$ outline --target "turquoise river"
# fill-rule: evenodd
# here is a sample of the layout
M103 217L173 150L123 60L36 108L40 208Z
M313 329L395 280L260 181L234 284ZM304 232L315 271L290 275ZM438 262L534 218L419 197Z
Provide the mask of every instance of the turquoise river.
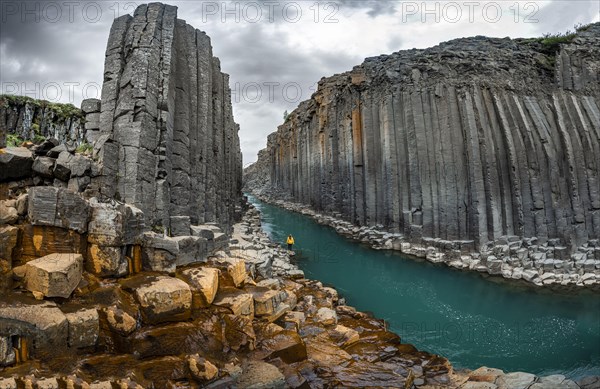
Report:
M309 217L261 202L249 195L249 200L261 211L263 227L274 241L283 243L288 233L294 234L298 255L295 261L309 279L316 279L336 288L348 304L386 320L390 329L400 335L404 343L410 343L423 350L442 355L450 360L455 368L476 368L483 365L500 368L506 371L524 371L542 375L560 373L572 378L588 375L600 375L600 299L598 294L564 295L500 282L495 278L484 278L477 273L457 271L447 267L413 259L391 252L370 249L338 235L332 228L319 225Z

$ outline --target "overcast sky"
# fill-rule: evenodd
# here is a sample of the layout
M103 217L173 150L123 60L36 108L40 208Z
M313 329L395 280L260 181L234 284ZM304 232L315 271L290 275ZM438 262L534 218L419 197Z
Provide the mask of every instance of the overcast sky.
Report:
M265 147L267 135L275 130L282 121L284 111L292 111L300 101L310 98L318 79L348 70L368 57L405 49L429 47L450 39L476 35L499 37L530 37L573 29L574 25L600 21L600 0L516 1L357 1L349 0L327 1L189 1L164 1L179 7L177 17L208 33L212 40L214 54L221 59L222 70L230 75L235 119L241 125L240 136L245 165L256 160L257 151ZM123 1L37 1L29 2L0 0L0 92L24 95L53 101L70 102L78 106L84 97L100 97L105 48L112 20L117 16L132 12L141 2Z

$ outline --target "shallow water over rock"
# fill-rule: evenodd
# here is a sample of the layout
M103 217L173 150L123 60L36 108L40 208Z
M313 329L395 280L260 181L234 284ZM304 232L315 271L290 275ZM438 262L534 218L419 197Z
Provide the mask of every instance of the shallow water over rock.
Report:
M574 378L600 374L600 297L593 293L562 294L506 282L495 278L484 278L478 274L462 272L420 261L390 252L372 250L337 235L333 229L319 225L308 217L263 203L250 196L250 200L262 213L263 227L275 241L283 243L288 234L294 234L297 263L307 276L335 286L349 304L386 320L390 329L402 337L402 342L413 343L418 349L442 355L450 360L456 368L476 368L482 365L493 366L508 371L525 371L542 375L558 373Z

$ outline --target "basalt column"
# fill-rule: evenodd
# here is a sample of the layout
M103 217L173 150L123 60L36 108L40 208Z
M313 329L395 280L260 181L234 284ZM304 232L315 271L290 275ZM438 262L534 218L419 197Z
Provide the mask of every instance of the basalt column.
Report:
M241 154L239 149L238 126L233 119L228 76L220 71L220 61L213 56L210 38L203 32L178 19L176 7L155 3L138 6L133 16L126 15L114 20L107 46L100 118L100 138L95 147L103 167L102 176L96 180L97 189L109 197L119 199L135 205L144 211L148 224L170 228L173 219L189 218L192 225L215 221L223 226L231 225L234 214L234 208L240 196L241 176Z
M600 23L581 29L573 39L567 38L560 44L540 39L498 39L479 37L454 40L426 50L409 50L368 59L352 71L321 80L317 91L310 100L303 102L271 136L255 167L249 170L255 175L268 168L269 180L247 180L269 187L269 191L309 205L322 212L338 215L358 225L383 226L412 240L433 239L462 242L477 247L505 236L536 237L542 243L550 241L571 250L588 242L594 248L600 235L600 77L598 71L600 67Z

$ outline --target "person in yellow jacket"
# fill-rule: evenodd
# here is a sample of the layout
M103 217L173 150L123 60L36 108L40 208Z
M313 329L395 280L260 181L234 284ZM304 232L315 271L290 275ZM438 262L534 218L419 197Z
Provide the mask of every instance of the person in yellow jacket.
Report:
M290 235L288 235L287 240L288 250L292 250L295 242L293 237L290 233Z

